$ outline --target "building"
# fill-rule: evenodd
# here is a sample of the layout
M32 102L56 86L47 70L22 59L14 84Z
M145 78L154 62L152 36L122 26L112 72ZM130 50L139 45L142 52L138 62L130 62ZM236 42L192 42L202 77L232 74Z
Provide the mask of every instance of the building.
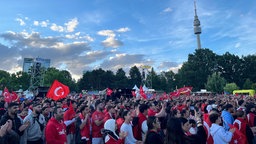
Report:
M50 67L50 59L39 58L39 57L37 58L24 58L23 67L23 72L30 72L31 67L35 64L41 66L39 67L44 67L46 69Z

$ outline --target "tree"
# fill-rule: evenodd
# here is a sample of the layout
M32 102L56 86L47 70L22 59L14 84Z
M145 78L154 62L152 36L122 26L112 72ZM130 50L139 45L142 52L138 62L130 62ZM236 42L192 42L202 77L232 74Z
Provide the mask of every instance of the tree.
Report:
M224 78L221 77L219 73L214 72L211 76L209 76L205 87L206 87L207 90L210 91L218 93L222 93L223 91L223 87L224 89L225 83L226 83Z
M227 81L228 83L232 83L232 82L236 83L239 87L242 87L244 74L243 71L243 63L241 59L237 56L234 55L227 52L218 59L218 72L220 72L222 77L224 77Z
M142 84L142 78L141 74L139 70L136 66L134 66L130 69L129 73L130 79L129 78L130 84L129 88L130 87L133 87L135 84L139 86L140 85Z
M251 89L253 84L253 83L250 79L246 79L246 80L243 85L243 89Z
M117 70L115 77L115 88L128 88L129 87L128 83L128 79L125 72L122 68L121 68Z
M184 63L181 69L179 69L178 73L175 78L176 79L178 83L177 83L179 87L183 87L185 85L189 86L193 86L194 91L195 90L199 90L203 88L204 88L205 84L207 81L208 76L215 72L215 68L217 64L217 55L210 50L208 49L197 49L194 54L189 54L188 59L188 61Z
M224 88L224 91L229 93L232 94L234 90L238 90L240 88L235 84L237 83L227 83Z

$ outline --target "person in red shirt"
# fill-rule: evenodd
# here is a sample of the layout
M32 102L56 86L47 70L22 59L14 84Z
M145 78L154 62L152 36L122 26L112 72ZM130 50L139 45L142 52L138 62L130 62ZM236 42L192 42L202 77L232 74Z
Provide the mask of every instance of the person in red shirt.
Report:
M79 123L77 123L78 128L79 126L81 138L79 142L79 144L81 143L82 144L90 144L91 140L90 142L90 130L91 124L90 115L91 117L90 108L86 105L85 105L80 108L81 113L79 115Z
M141 104L139 107L139 111L138 118L139 120L138 125L138 129L139 133L138 131L136 138L139 140L144 140L148 129L147 124L147 119L148 109L148 105L144 104Z
M67 138L68 144L75 144L75 120L76 114L75 110L77 107L76 101L72 100L68 100L68 110L65 111L64 116L64 123L66 126Z
M102 112L104 107L103 103L99 100L98 99L95 103L95 107L96 111L92 114L92 144L103 144L103 141L101 131L104 127L104 116L105 116L103 112Z
M248 144L254 143L252 142L253 140L253 133L251 129L250 129L248 124L246 118L245 112L242 110L238 110L236 113L237 117L234 122L233 125L243 134L245 135L243 136L246 136Z
M116 112L113 106L111 105L109 105L106 107L107 111L105 114L104 122L105 122L109 119L115 119L115 112Z
M54 114L54 115L48 122L45 129L45 133L46 143L49 144L67 144L66 127L64 123L63 122L63 109L60 107L56 107L53 112Z

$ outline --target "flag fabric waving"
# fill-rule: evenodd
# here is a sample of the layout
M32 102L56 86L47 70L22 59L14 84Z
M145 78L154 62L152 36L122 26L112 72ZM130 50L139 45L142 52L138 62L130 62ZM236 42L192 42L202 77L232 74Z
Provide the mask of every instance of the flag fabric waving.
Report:
M188 87L183 87L177 90L177 92L178 90L180 94L189 95L190 95L191 91L193 87L190 87L186 86Z
M4 98L5 102L9 103L13 100L12 99L11 95L9 91L5 86L3 93Z
M69 87L59 82L58 80L54 80L54 81L47 93L46 97L47 95L47 97L52 99L56 101L60 99L65 98L70 92Z
M17 101L19 97L18 97L17 93L13 91L10 95L11 95L11 100L13 101Z
M236 128L235 132L233 134L231 141L230 140L229 144L247 144L247 139L245 135L233 125L229 124L230 128Z
M140 88L140 93L141 97L144 97L142 98L147 99L147 97L141 85Z
M111 95L113 91L114 90L112 90L109 88L107 88L107 96L111 96Z

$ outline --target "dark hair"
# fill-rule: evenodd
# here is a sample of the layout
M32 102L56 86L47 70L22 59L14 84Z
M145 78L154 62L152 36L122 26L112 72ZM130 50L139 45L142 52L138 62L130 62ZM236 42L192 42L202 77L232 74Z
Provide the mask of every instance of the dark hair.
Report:
M244 111L240 110L239 109L236 113L236 116L239 117L243 117L244 115Z
M228 108L233 108L233 105L229 104L226 104L225 109L226 110L230 109Z
M149 108L147 104L141 104L139 107L139 111L142 113Z
M240 106L244 103L244 100L239 100L238 103L239 107Z
M19 106L19 104L15 102L11 102L8 106L8 108L10 108L14 106Z
M127 117L127 114L130 112L126 110L124 112L123 110L122 117L124 120L126 115Z
M101 103L103 102L101 100L97 100L95 103L95 109L97 109L97 106Z
M83 105L80 109L80 113L81 112L85 110L85 108L89 107L87 105Z
M219 116L220 115L216 113L212 113L209 115L209 119L211 123L215 123Z
M182 125L183 125L189 121L185 118L183 117L181 117L179 118L179 119Z
M155 116L151 116L149 117L148 117L147 121L148 131L154 128L153 123L156 123L157 118Z
M54 107L53 112L55 114L57 114L57 110L62 107Z
M168 120L167 125L167 130L165 140L165 144L186 144L185 138L184 140L185 135L182 129L180 120L179 119L174 117L170 117Z

